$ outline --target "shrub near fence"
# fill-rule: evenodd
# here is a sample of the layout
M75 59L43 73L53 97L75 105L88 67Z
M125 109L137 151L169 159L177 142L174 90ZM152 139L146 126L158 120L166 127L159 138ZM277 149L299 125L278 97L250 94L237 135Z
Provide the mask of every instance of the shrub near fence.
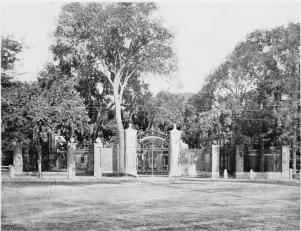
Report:
M179 159L179 165L182 175L191 176L196 176L197 174L197 160L200 158L201 154L201 150L199 149L181 149Z
M191 149L181 150L180 156L179 160L180 168L183 174L181 175L195 175L201 177L206 177L219 178L219 173L220 151L220 147L217 145L210 144L209 146L205 146L204 145L202 149Z

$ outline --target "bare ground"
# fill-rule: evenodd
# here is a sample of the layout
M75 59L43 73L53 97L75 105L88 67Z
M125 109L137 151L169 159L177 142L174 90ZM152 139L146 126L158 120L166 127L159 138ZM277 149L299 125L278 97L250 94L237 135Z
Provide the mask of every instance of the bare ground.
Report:
M110 180L86 182L26 182L2 181L2 230L300 230L300 191L299 184L273 184L238 182L183 181L167 178L142 178L129 180Z

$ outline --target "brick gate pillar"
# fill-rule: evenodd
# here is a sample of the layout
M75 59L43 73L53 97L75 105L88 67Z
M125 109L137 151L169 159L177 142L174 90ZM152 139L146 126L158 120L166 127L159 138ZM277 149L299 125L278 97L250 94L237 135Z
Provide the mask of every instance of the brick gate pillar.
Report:
M236 145L235 152L235 176L236 178L240 178L243 177L244 171L244 145Z
M101 141L100 138L97 138L96 141L96 143L94 143L94 177L98 178L96 179L100 179L102 178L101 161L101 150L102 146L103 146Z
M67 162L68 178L71 179L75 177L75 171L76 153L76 143L74 143L74 139L72 137L71 140L70 138L71 142L68 143L67 150Z
M132 128L130 123L129 126L125 131L125 173L133 176L138 177L136 164L137 156L136 144L137 142L137 130L133 129Z
M169 133L169 177L176 176L180 176L181 174L179 167L179 159L180 151L181 139L181 135L182 131L177 130L176 125L177 124L174 124L174 128Z
M23 165L22 148L22 143L20 142L13 142L13 164L15 173L22 173L23 171Z
M286 145L283 145L282 148L282 153L281 151L282 157L282 171L281 178L284 179L289 179L289 164L290 150L290 146Z
M217 145L212 144L212 173L212 178L219 178L219 170L220 154L220 147L221 146Z

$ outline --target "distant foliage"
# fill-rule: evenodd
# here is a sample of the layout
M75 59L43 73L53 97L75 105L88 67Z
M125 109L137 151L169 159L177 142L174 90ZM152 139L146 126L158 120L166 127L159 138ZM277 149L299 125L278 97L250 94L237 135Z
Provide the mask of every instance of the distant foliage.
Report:
M15 77L15 69L14 71L16 61L18 60L17 57L18 53L19 53L23 50L24 46L23 44L13 39L13 38L9 36L3 37L5 36L1 36L1 87L5 87L11 84L11 80Z

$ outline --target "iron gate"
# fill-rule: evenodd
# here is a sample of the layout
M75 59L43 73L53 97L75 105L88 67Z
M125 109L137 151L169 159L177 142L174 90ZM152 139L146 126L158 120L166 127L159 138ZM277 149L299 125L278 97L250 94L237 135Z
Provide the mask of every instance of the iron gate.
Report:
M230 174L234 173L234 169L235 163L234 155L235 151L234 146L233 146L230 144L226 144L222 147L220 147L220 171L222 174L224 170L227 169L227 170Z
M165 139L157 136L148 136L138 141L137 156L137 171L138 175L168 175L168 145Z

